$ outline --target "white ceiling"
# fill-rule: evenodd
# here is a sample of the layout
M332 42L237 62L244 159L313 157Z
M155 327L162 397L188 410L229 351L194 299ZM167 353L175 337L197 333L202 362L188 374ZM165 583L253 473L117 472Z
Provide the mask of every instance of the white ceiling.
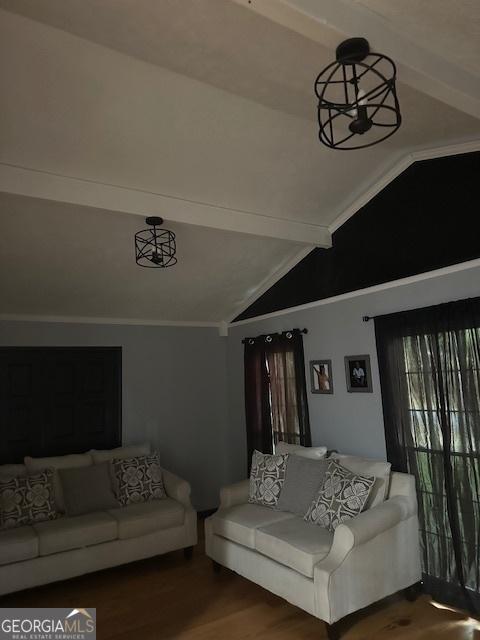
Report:
M8 294L8 313L133 318L156 320L215 322L233 317L262 289L281 275L280 268L304 255L310 244L328 246L329 230L389 173L414 151L480 139L480 120L470 115L476 107L467 82L478 74L478 3L467 0L404 1L400 12L398 3L375 0L294 0L249 5L241 0L0 0L0 43L0 191L36 196L32 199L0 198L0 213L9 233L15 233L15 220L35 222L40 232L42 219L54 237L63 213L75 211L75 220L89 220L77 227L74 236L83 247L71 268L77 294L70 298L68 287L47 263L55 261L43 240L39 245L45 256L40 288L32 285L32 296ZM377 32L365 33L373 42L388 33L399 62L399 94L404 124L389 141L367 150L348 153L331 151L318 144L312 83L316 75L334 56L334 45L345 35L358 35L351 16L377 26ZM119 230L141 228L142 218L125 214L161 214L172 228L178 224L180 264L164 272L142 270L126 261L124 278L132 290L119 288L112 265L99 258L92 264L87 249L92 239L92 220L119 219L112 252L126 254ZM442 55L449 55L463 87L446 82L453 67L434 64ZM4 258L18 280L14 246ZM408 48L419 64L411 65L402 52ZM197 242L206 257L200 270ZM110 289L111 301L101 295L101 288Z
M389 23L397 25L397 29L405 34L409 38L420 43L440 56L449 58L461 67L465 67L477 76L480 76L480 3L476 0L403 0L399 1L391 0L351 0L352 2L367 8L386 19Z
M252 294L252 283L258 284L271 275L298 252L298 245L284 241L181 224L168 224L168 228L177 234L178 264L168 269L145 269L135 264L134 233L146 227L144 220L138 216L0 193L0 297L2 314L107 318L121 318L131 321L159 322L173 320L188 322L216 324L231 316L248 295Z

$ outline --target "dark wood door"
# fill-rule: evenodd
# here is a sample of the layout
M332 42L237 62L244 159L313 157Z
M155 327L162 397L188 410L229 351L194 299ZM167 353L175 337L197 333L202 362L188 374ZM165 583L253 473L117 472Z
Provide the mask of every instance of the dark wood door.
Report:
M25 455L42 456L81 452L94 448L111 448L121 444L121 347L76 347L66 348L9 347L0 349L0 463L21 462Z

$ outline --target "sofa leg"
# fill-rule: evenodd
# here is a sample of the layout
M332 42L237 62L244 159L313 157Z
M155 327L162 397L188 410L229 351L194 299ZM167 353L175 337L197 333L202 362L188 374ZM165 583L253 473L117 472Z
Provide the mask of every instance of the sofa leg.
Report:
M327 633L328 640L339 640L340 636L339 628L337 624L336 623L332 624L326 623L325 621L325 625Z
M422 592L422 582L418 582L403 590L404 591L404 595L407 600L411 602L414 602Z
M221 565L217 562L214 560L212 560L212 564L213 570L215 573L219 573L221 569Z
M191 546L183 549L185 559L188 560L189 560L192 558L193 554L193 546Z

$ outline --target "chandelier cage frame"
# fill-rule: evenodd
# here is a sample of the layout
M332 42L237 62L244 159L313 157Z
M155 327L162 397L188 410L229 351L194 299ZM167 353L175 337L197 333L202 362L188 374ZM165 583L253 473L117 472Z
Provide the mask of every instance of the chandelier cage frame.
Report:
M315 93L318 98L319 140L328 147L340 150L352 150L370 147L388 138L398 130L402 121L396 89L396 66L393 60L386 55L370 52L368 42L363 38L352 38L343 42L337 47L336 60L327 66L317 77L314 85ZM356 138L376 127L383 133L387 129L386 133L373 141L369 140L363 144L347 144L352 138ZM339 88L343 85L344 101L327 99L327 91ZM365 92L360 86L360 81L368 75L376 84ZM338 139L334 126L343 123L346 133ZM377 66L383 62L389 71L388 76L381 72ZM376 114L390 117L389 121L375 120Z
M176 252L176 237L174 232L166 229L158 229L164 223L162 218L156 216L146 217L146 223L152 226L151 228L143 229L135 234L135 247L136 263L140 266L146 268L167 268L173 266L177 263Z

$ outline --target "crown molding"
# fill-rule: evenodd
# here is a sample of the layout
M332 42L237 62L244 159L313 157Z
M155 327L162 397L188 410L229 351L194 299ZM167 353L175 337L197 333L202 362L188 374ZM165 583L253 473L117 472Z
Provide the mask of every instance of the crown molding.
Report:
M244 311L262 295L293 268L315 248L314 244L306 247L302 247L296 254L281 265L276 271L265 278L251 294L238 305L234 311L225 322L228 327L232 323L234 319Z
M31 197L63 202L113 211L128 213L145 217L156 211L168 211L168 220L181 223L296 242L303 244L325 247L331 247L331 234L326 226L285 219L186 199L179 197L64 175L7 163L0 163L0 191Z
M205 328L214 328L219 329L221 323L215 322L193 321L177 321L146 319L101 317L79 316L35 315L25 314L0 314L0 321L23 322L65 323L66 324L89 324L112 325L150 326L165 327Z
M234 323L230 323L229 328L232 328L286 315L346 300L353 298L383 291L389 289L403 286L471 269L480 267L480 258L469 261L427 272L354 291L305 304L292 307L265 314L239 321Z
M373 185L363 192L341 212L329 226L328 229L332 234L350 218L397 177L412 165L414 162L480 151L480 139L476 140L424 149L417 149L410 152L404 156L392 167L385 173L378 178Z

